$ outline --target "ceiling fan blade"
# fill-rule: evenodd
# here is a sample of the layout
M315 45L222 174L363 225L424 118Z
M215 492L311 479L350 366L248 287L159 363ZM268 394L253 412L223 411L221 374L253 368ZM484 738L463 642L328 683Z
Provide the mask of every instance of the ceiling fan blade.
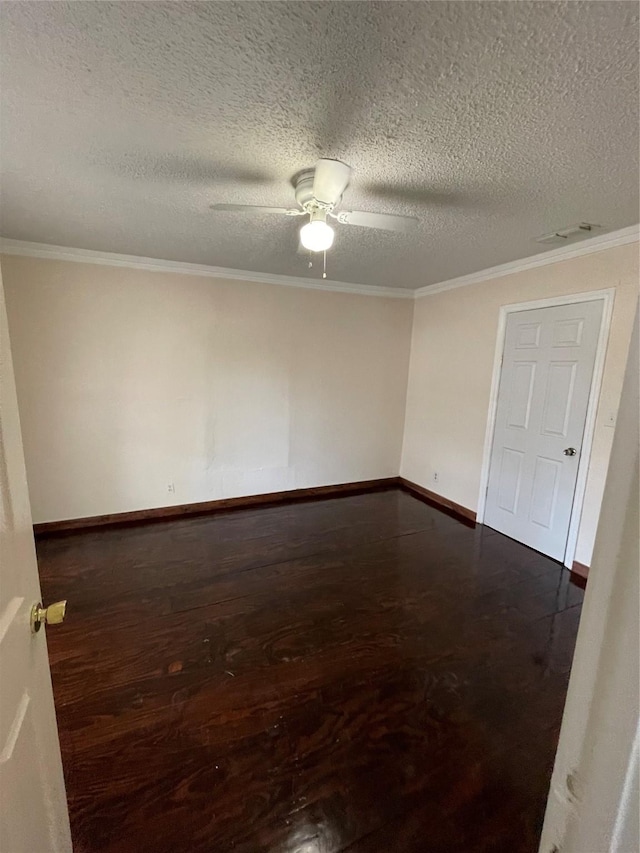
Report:
M225 204L213 204L209 206L213 210L232 212L242 212L258 214L267 213L273 213L292 216L304 215L304 211L297 209L292 209L277 207L237 204Z
M320 159L316 164L315 169L312 193L315 199L326 204L336 204L349 184L351 168L341 161L329 159Z
M411 230L417 225L419 220L415 217L359 211L343 211L333 216L341 223L397 232L406 232Z

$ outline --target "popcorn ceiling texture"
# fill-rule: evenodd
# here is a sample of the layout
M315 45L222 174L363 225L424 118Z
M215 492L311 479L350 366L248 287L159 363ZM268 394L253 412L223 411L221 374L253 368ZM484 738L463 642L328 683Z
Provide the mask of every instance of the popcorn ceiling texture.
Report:
M11 238L279 274L320 277L297 252L299 221L265 215L248 218L208 211L213 201L290 206L294 202L290 177L322 156L342 158L356 169L344 207L417 215L421 225L411 236L340 226L328 260L329 279L388 286L419 287L544 251L532 238L552 229L587 219L614 230L638 221L638 6L627 2L73 2L1 3L3 235Z

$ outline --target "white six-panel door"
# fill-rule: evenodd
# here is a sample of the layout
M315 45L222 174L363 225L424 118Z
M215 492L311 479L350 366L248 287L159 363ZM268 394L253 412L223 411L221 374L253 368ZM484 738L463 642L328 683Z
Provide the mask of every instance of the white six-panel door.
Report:
M16 397L1 279L0 279L0 853L67 853L72 850L47 651L45 629L33 634L30 628L30 608L40 600L40 593Z
M484 518L484 523L557 560L564 559L603 307L602 300L578 303L511 313L507 322Z

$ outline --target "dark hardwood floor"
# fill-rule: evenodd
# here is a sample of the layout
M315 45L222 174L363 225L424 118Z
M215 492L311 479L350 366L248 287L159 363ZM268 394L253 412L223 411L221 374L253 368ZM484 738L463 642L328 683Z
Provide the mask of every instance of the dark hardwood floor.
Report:
M45 601L69 598L66 623L47 630L75 851L207 851L211 853L337 853L536 852L556 745L583 594L558 564L485 527L471 528L398 490L115 529L96 530L41 538L37 546Z

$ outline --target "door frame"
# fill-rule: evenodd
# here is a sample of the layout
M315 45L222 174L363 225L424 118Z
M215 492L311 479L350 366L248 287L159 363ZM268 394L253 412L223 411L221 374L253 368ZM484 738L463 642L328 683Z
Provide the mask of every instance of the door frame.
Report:
M615 287L605 289L574 293L524 302L501 305L499 312L497 337L494 358L480 481L480 491L476 516L477 523L483 523L485 512L499 392L506 335L506 328L509 315L517 312L599 300L604 302L585 420L585 425L563 564L571 570L574 561L590 463L596 418L604 370L615 296Z

